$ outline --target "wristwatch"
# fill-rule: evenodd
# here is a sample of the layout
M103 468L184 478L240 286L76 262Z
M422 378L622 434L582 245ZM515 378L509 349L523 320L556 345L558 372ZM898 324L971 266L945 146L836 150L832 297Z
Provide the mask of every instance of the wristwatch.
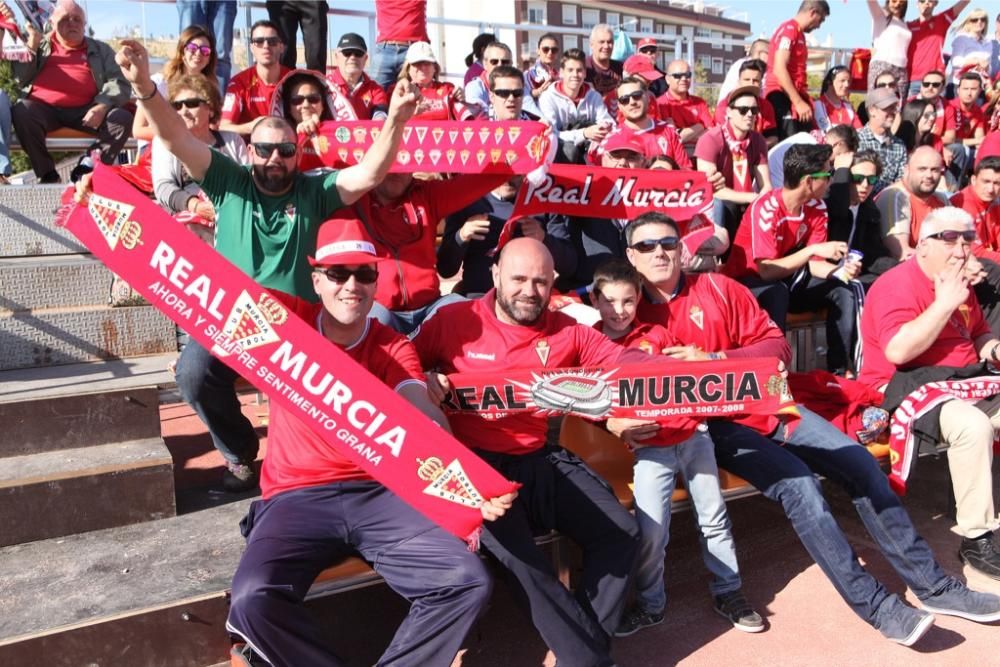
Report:
M722 354L718 352L708 352L707 355L709 360L721 360L724 358Z

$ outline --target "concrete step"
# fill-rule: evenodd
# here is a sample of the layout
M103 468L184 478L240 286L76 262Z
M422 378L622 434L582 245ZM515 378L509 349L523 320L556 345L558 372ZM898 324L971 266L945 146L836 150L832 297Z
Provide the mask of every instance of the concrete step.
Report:
M176 517L0 549L0 664L147 665L187 667L223 662L229 652L224 622L227 614L226 594L244 545L238 526L250 503L249 499Z
M116 308L102 306L85 308L37 310L0 315L0 370L75 363L103 359L123 358L176 351L176 328L170 320L151 306L140 306Z
M0 258L0 314L43 309L103 306L107 305L113 274L99 261L90 255L78 255Z
M4 528L0 535L1 547L169 517L175 515L175 508L172 459L162 439L156 437L126 442L69 449L0 459L0 523Z
M0 225L5 230L0 239L0 257L70 254L87 252L86 248L68 231L53 224L54 213L59 207L64 185L0 186Z

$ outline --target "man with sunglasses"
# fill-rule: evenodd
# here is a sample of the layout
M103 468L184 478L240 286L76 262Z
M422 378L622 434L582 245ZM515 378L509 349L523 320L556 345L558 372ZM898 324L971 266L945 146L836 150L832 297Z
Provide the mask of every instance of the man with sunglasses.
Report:
M684 148L679 135L673 125L655 116L653 111L656 107L656 101L648 91L646 80L640 76L625 77L612 94L614 106L618 116L618 127L613 133L619 131L631 132L639 137L645 145L644 156L667 155L677 164L677 168L687 170L693 169L692 163ZM603 143L592 147L590 158L596 163L604 149ZM642 56L633 56L628 60ZM612 105L608 104L609 111Z
M464 89L465 103L478 105L480 109L487 110L490 105L490 75L497 67L513 67L512 52L508 46L499 42L493 42L485 48L483 58L483 70L478 76L467 83ZM522 77L521 94L524 98L521 103L523 111L533 118L541 118L541 112L538 108L527 84Z
M767 498L780 502L800 541L852 610L892 641L908 646L916 642L934 622L929 611L987 623L1000 618L1000 597L974 592L941 569L925 541L920 537L882 470L868 451L817 414L799 404L800 418L793 430L772 417L753 417L736 420L717 419L708 421L718 466L750 482ZM644 278L645 296L638 305L638 321L661 325L685 345L671 355L681 361L774 356L788 363L791 352L783 334L744 287L720 274L683 275L678 264L679 251L660 246L651 252L629 252L629 259ZM927 611L915 610L889 591L862 566L824 499L816 472L847 490L871 537ZM654 213L641 216L628 226L627 239L632 248L649 241L679 236L671 220ZM620 434L627 442L640 442L655 435L654 424L631 427Z
M730 89L725 96L720 96L713 118L716 126L722 125L727 118L732 89L752 86L758 88L758 97L759 113L755 116L754 130L764 136L769 149L778 143L778 130L773 108L770 103L760 92L764 75L766 71L766 63L760 60L752 59L742 59L742 63L739 68L737 84Z
M616 88L605 96L605 104L608 110L620 125L623 121L623 115L620 105L621 96L618 90L626 79L637 80L641 81L646 91L647 100L644 112L649 118L655 121L660 120L658 106L656 101L657 95L653 93L652 83L657 82L663 84L664 74L650 64L649 59L642 55L634 55L625 60L623 67L623 79Z
M918 93L911 99L924 100L934 103L936 116L932 133L942 138L945 129L946 101L943 96L946 78L944 72L936 69L926 73L917 84Z
M559 78L558 61L561 48L559 39L554 33L545 33L539 39L537 45L537 58L534 64L524 72L524 80L533 98L537 101L540 95Z
M327 75L327 79L350 101L358 118L362 120L383 120L387 117L388 103L388 96L381 86L365 74L364 70L368 60L368 51L366 42L361 35L354 33L345 33L340 39L334 54L335 69Z
M336 665L343 664L302 602L317 574L347 555L360 554L394 590L411 602L410 610L379 663L450 666L469 628L489 600L491 579L477 555L456 537L445 532L316 435L305 423L282 407L272 403L268 450L261 474L262 499L253 502L241 527L248 542L233 579L231 605L226 628L247 642L239 656L249 665L258 656L273 665ZM275 296L337 347L432 420L448 430L446 418L428 396L423 371L413 346L403 337L368 317L382 260L357 219L338 217L324 222L319 231L311 278L318 305L276 291ZM516 493L486 501L480 509L486 521L494 520L509 510Z
M912 392L930 382L989 374L980 362L1000 363L1000 341L990 330L974 294L966 270L977 237L972 217L960 209L946 206L929 214L919 228L919 239L913 256L879 278L870 290L861 323L866 357L858 380L886 394L885 408L897 407ZM1000 580L1000 554L993 539L998 522L993 495L992 459L995 428L1000 427L1000 404L995 397L978 402L946 397L937 406L918 412L911 426L919 447L929 445L935 452L940 441L948 448L948 462L956 505L956 530L962 537L959 555L974 570Z
M314 247L318 226L332 211L353 203L385 178L396 154L405 122L413 115L420 93L401 81L392 96L388 117L378 137L357 165L333 173L306 176L297 172L298 151L295 132L283 118L269 116L256 123L251 135L249 169L226 158L192 135L177 114L158 93L149 76L148 52L134 40L124 40L116 59L158 137L180 161L216 207L216 250L261 284L308 299L314 293L306 257ZM259 443L251 423L242 414L234 391L235 373L194 341L185 347L177 366L177 381L182 394L205 422L216 446L228 463L222 482L227 490L240 491L255 487L257 479L254 463Z
M255 64L232 77L227 87L224 99L220 129L234 132L248 138L258 118L270 115L272 98L277 85L291 69L280 63L286 48L285 40L278 26L269 20L260 20L253 24L250 31L251 53Z
M948 10L934 14L935 7L939 4L938 0L917 0L917 19L907 22L911 37L908 48L907 61L909 65L909 94L913 96L921 93L921 85L929 73L943 71L945 64L943 57L944 41L949 28L956 19L969 4L971 0L959 0Z
M715 125L704 99L690 93L693 77L691 66L684 60L675 60L668 65L666 78L668 90L657 101L661 118L673 123L686 147L693 149L698 140L707 129Z

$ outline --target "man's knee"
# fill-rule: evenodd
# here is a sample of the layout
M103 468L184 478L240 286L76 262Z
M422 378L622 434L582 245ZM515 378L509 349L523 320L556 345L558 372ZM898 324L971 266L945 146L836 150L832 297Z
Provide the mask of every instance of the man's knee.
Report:
M781 503L786 514L790 519L807 518L814 517L827 512L826 505L819 482L811 473L783 478L764 491L765 496Z
M953 412L946 406L942 409L941 418L941 427L942 439L950 449L961 449L986 448L991 447L994 439L994 429L988 416L977 408Z
M301 598L294 594L291 587L274 586L260 570L245 572L241 570L234 577L230 605L230 617L248 626L239 628L246 631L256 624L276 617L288 602L301 603Z

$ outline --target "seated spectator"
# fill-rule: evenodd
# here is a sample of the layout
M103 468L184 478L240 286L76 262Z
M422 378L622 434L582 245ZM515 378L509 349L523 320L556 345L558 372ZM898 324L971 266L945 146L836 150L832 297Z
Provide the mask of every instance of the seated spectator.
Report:
M748 86L753 86L760 89L764 74L766 70L766 65L763 61L751 59L743 59L738 74L738 85L729 89L726 96L721 96L712 120L716 126L723 124L726 120L729 106L729 95L735 87L742 88ZM778 130L773 108L766 98L761 96L758 101L760 111L755 117L754 130L763 135L769 148L778 143Z
M638 77L625 77L615 91L615 103L620 117L618 128L611 132L628 131L639 136L645 145L644 155L667 155L671 157L679 169L689 170L693 168L691 161L684 149L678 134L671 124L653 118L650 113L655 107L655 101L648 92L645 81ZM592 145L591 160L597 162L603 149L603 143L596 146Z
M668 89L657 101L661 118L672 122L679 133L684 144L693 147L701 135L714 125L705 100L690 93L693 74L689 64L682 60L675 60L668 66L666 78Z
M601 143L614 124L600 94L585 81L586 56L578 49L570 49L563 53L560 62L560 79L540 95L538 104L543 118L557 134L559 141L558 162L581 163L589 148L588 142Z
M28 156L35 174L41 183L57 183L61 180L46 146L46 134L60 128L66 127L96 135L101 162L112 165L130 136L133 117L124 107L130 96L130 89L115 61L115 53L108 45L85 35L86 18L83 8L71 0L66 0L57 4L50 19L53 31L44 37L28 22L27 45L32 57L26 62L14 61L13 70L22 94L21 98L11 109L12 120L20 145Z
M904 143L909 155L919 146L931 146L943 154L944 146L939 136L934 133L934 125L936 118L935 106L932 101L920 98L915 98L904 105L901 114L902 119L896 134Z
M660 75L649 81L651 94L656 98L666 92L665 73L660 70L657 65L658 44L656 39L648 37L640 39L636 46L637 54L646 58L652 66L654 71Z
M489 75L497 67L509 67L513 66L512 52L508 46L499 42L493 42L486 47L484 52L483 69L478 76L467 83L464 88L464 98L467 104L478 106L483 112L488 114L490 103L490 93ZM538 109L533 96L531 96L529 86L522 81L522 88L526 97L522 102L522 111L535 118L540 117L541 113Z
M846 66L840 65L832 68L828 71L822 82L820 95L814 103L814 110L816 123L821 132L827 132L833 125L844 124L851 126L857 130L861 128L862 124L849 99L850 87L850 72Z
M399 73L399 80L406 79L419 88L422 97L418 105L418 113L413 117L423 120L467 120L478 117L482 111L479 107L465 103L462 90L449 82L443 82L439 79L441 68L429 43L425 42L416 42L408 48L403 66ZM387 91L390 96L395 88L391 88Z
M586 75L585 81L591 85L601 97L615 89L623 74L623 65L620 61L612 60L611 56L614 48L614 34L612 28L607 24L597 24L592 28L589 39L591 55L587 56L585 61Z
M236 74L231 80L226 91L219 129L235 132L248 137L259 117L270 115L272 98L279 82L292 70L281 64L281 57L286 47L284 39L276 25L268 20L256 21L250 31L250 42L254 65Z
M943 157L931 147L924 146L916 149L906 164L901 179L873 197L880 212L884 245L894 259L902 261L910 257L919 238L919 228L924 219L932 210L947 205L946 198L936 191L944 169Z
M946 106L947 102L944 98L945 76L943 72L937 70L933 70L924 75L919 84L919 93L912 99L919 100L926 100L934 104L935 116L933 131L938 137L942 137L945 130Z
M986 274L984 280L974 285L977 300L992 331L1000 333L1000 198L1000 156L990 156L978 162L971 177L969 186L952 196L949 205L963 209L972 217L977 234L972 250Z
M341 37L334 54L335 68L326 76L352 104L358 119L365 120L385 120L388 108L388 96L382 87L366 75L364 70L368 60L368 51L366 42L363 37L355 33L346 33Z
M762 135L753 129L760 114L760 89L754 85L735 89L728 97L727 118L722 124L712 128L699 138L695 151L698 170L708 174L721 173L725 179L725 187L715 192L713 217L716 225L724 228L729 238L734 238L740 221L747 206L761 194L765 194L771 189L769 176L766 141Z
M833 148L833 158L844 152L854 153L858 148L858 135L851 126L839 125L831 128L824 136L817 131L798 133L783 140L773 147L768 154L768 164L771 184L772 188L782 187L784 182L783 175L783 165L784 155L791 146L799 144L814 145L825 143Z
M860 381L886 394L885 408L895 408L913 391L929 382L957 378L969 366L973 375L982 375L980 360L1000 362L1000 342L990 331L964 271L976 234L973 221L967 212L949 206L932 212L920 224L916 250L911 257L876 281L869 293L861 324L865 355ZM956 531L962 536L959 557L973 569L994 579L1000 579L1000 554L994 541L997 518L993 495L992 457L995 430L1000 424L995 400L978 402L950 398L916 418L912 426L916 439L935 447L940 442L948 448L948 462L956 506Z
M887 88L879 88L868 93L866 97L866 104L869 114L868 122L858 133L858 148L862 150L873 150L878 153L883 164L883 172L875 188L875 195L889 185L896 182L902 175L907 159L907 152L905 143L891 132L899 111L899 100L895 93Z
M874 85L868 89L868 93L881 89L886 89L895 92L897 88L898 81L895 75L889 71L885 71L876 76ZM862 124L866 124L870 121L866 100L861 102L857 110L858 116ZM898 125L899 117L892 127L894 133Z
M498 41L494 33L481 33L472 41L472 52L466 56L466 60L467 70L464 76L463 85L467 85L471 81L479 76L484 70L483 62L484 52L487 46L492 43Z
M540 95L552 85L559 77L559 66L560 41L558 37L551 33L545 33L539 39L537 45L537 58L534 64L524 72L524 80L532 96L537 102Z
M725 78L719 90L719 99L721 100L728 96L730 92L736 88L741 86L740 77L744 63L750 60L759 60L764 66L766 72L767 61L768 63L769 41L766 39L755 39L746 49L747 55L735 61L728 70Z
M832 148L827 146L794 145L785 154L785 186L760 197L748 208L735 237L731 254L724 268L724 273L746 284L777 325L784 331L787 312L805 312L827 307L828 370L835 373L856 372L852 352L856 338L857 299L844 278L832 275L842 265L845 279L852 279L860 272L860 262L837 265L847 254L847 242L827 240L827 209L823 202L832 177Z
M987 118L978 104L978 99L982 89L982 80L978 74L970 72L962 76L957 87L957 96L947 104L945 112L945 127L942 141L953 156L949 170L955 177L956 181L961 185L967 169L971 163L976 149L982 142L985 135Z
M354 107L348 97L344 95L329 80L318 73L305 70L291 70L279 83L274 90L270 115L282 117L296 130L297 142L301 147L299 154L299 170L304 171L328 167L320 157L320 147L315 139L322 123L334 120L357 120Z
M240 164L249 164L249 157L246 145L237 133L213 130L221 114L221 100L214 75L209 78L199 74L185 74L171 79L167 98L184 121L187 128L192 135ZM167 150L158 139L153 138L152 176L155 196L158 203L171 214L189 214L184 216L186 227L207 242L214 245L215 207L184 168L179 159Z
M654 120L659 120L659 112L656 97L652 91L652 84L658 81L662 82L664 74L654 67L646 56L640 55L632 55L623 64L623 81L630 78L641 80L645 85L649 99L647 105L647 115ZM610 114L615 117L616 122L620 124L623 119L618 100L618 87L610 92L604 97L605 104Z

